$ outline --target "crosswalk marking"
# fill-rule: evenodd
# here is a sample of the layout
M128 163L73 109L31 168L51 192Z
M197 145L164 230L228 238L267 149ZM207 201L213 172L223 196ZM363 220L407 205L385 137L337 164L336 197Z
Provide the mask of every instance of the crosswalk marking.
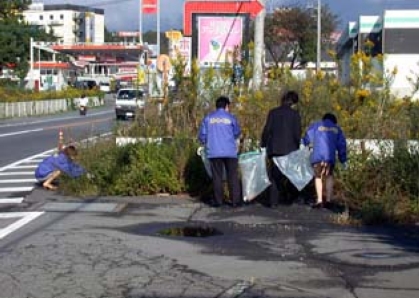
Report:
M0 204L19 204L23 202L24 198L22 197L17 197L15 198L0 198Z
M6 176L23 175L34 175L34 172L33 171L29 171L25 172L22 171L18 172L0 172L0 176Z
M34 176L34 170L44 158L54 153L57 149L52 149L45 151L26 158L12 163L3 167L0 167L0 195L0 204L21 204L24 200L25 193L29 193L35 188L35 184L37 181Z
M17 165L10 168L11 169L36 169L38 165Z
M4 213L0 214L0 219L20 218L20 219L13 223L2 229L0 229L0 239L2 239L11 233L22 227L38 217L44 213L45 212L15 212L11 213Z
M0 180L0 184L18 183L36 183L37 181L37 180L33 178L31 179L12 179Z
M10 187L0 188L0 192L8 192L6 193L13 192L19 192L32 191L34 187L32 186L30 187Z

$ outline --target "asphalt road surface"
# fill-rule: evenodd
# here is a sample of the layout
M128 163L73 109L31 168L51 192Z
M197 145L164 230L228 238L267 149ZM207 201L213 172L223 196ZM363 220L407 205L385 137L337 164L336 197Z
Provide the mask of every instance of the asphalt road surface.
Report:
M112 128L115 124L113 106L109 100L105 107L89 109L87 116L80 116L78 111L63 113L50 116L44 116L24 118L0 120L0 168L15 161L23 159L27 157L50 149L56 148L58 144L58 139L60 128L63 132L65 141L68 142L81 140L93 136L111 131Z
M105 101L105 106L97 108L93 108L89 110L86 116L80 116L78 111L74 111L47 116L32 117L8 119L0 120L0 212L15 210L15 204L21 204L26 196L36 187L36 181L34 177L34 172L39 162L46 157L56 152L60 142L67 144L72 143L99 136L109 134L116 123L113 107L114 107L112 98L109 94ZM62 132L62 140L60 140L60 132Z

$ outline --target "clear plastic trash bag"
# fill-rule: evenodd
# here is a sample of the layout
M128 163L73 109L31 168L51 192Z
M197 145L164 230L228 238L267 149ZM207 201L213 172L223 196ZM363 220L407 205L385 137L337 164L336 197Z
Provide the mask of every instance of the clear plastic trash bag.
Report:
M207 174L212 180L212 174L210 162L206 155L205 148L203 147L199 147L197 150L197 155L200 156L205 168ZM223 180L226 180L226 176L227 177L225 168L224 167L223 174Z
M271 183L268 176L266 166L266 150L260 151L255 151L244 153L239 156L239 165L241 173L241 177L243 197L244 202L249 201L254 199L266 189Z
M276 157L273 158L275 164L286 177L293 183L296 188L300 191L311 181L314 175L314 171L312 166L310 162L310 153L309 148L306 147L292 152L286 156Z

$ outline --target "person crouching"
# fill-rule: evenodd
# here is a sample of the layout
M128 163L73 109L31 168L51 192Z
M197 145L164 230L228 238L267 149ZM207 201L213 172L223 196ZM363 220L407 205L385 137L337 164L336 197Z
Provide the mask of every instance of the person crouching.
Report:
M42 185L44 189L51 190L56 190L58 187L53 184L62 173L63 173L73 178L79 177L85 173L85 169L81 166L74 162L75 159L78 153L74 146L67 146L56 155L53 155L48 157L41 161L37 168L35 172L35 177Z

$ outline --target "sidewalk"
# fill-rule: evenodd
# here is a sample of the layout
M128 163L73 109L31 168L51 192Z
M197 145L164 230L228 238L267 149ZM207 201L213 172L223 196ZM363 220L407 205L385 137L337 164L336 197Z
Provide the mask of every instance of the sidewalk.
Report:
M35 190L27 201L30 210L48 210L27 233L25 237L10 242L2 251L0 281L0 297L148 297L188 297L192 298L229 297L252 298L261 297L313 297L402 298L419 297L419 229L405 230L390 228L370 227L354 228L334 225L330 219L331 213L326 210L313 210L303 205L284 206L275 211L256 204L236 209L225 208L213 209L191 198L157 197L128 198L112 197L91 198L88 209L78 207L78 212L70 211L68 203L81 203L75 198L66 198L41 190ZM209 238L162 236L159 231L183 227L214 228L220 233Z

